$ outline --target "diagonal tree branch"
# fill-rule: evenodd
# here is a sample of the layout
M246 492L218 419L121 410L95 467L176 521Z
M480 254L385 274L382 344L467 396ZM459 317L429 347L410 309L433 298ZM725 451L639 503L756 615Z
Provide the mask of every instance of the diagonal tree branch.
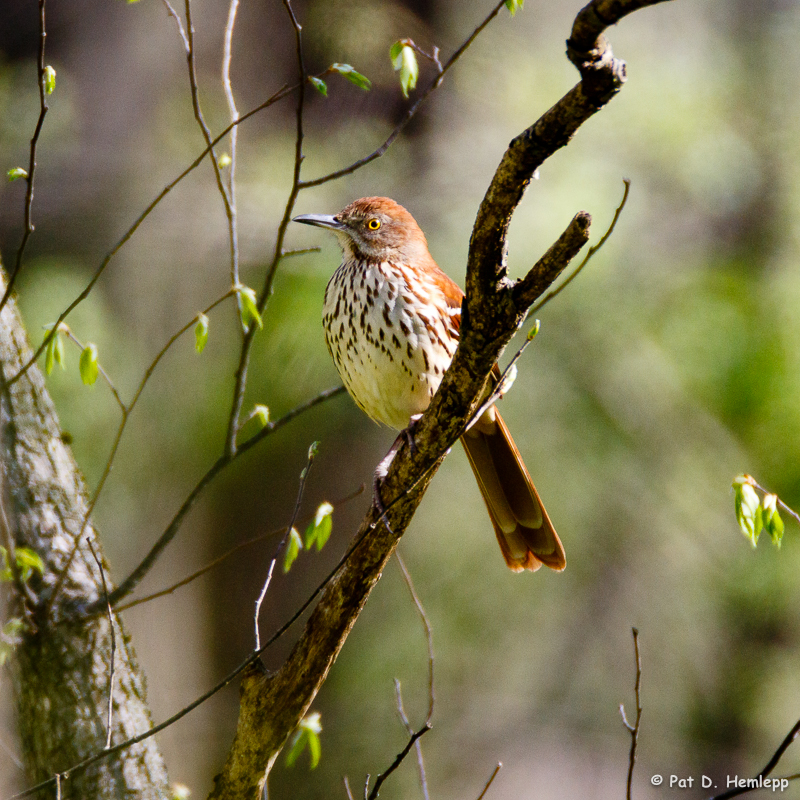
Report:
M405 445L399 449L383 483L385 515L372 506L359 529L351 555L326 586L291 654L277 672L268 676L260 664L252 666L242 683L239 725L224 771L216 778L212 799L257 798L280 749L312 702L371 591L411 519L438 465L479 402L489 373L526 314L528 305L549 286L588 237L589 214L578 215L558 242L525 280L516 295L506 275L505 259L507 226L535 170L545 159L568 142L579 126L611 99L624 82L624 63L614 59L601 31L644 3L599 0L580 12L577 42L594 45L589 67L581 68L582 80L537 122L513 140L501 161L480 208L471 239L460 346L436 396L415 429L415 452ZM583 15L602 24L583 24Z

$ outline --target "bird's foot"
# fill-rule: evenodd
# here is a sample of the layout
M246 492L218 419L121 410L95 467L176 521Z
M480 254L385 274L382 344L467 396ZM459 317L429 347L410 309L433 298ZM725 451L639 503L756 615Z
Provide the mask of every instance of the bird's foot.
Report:
M386 515L387 510L380 496L380 488L396 455L403 443L408 445L413 455L417 453L417 449L414 437L414 431L422 415L418 414L411 417L408 427L399 434L387 454L377 466L373 477L373 502L379 513L381 521L385 524L388 530L393 533Z

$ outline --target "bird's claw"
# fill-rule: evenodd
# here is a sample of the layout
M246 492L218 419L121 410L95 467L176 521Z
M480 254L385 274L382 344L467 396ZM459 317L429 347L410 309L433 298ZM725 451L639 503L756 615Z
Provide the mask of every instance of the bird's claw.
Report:
M377 466L373 478L373 503L380 515L381 520L389 531L393 533L387 517L387 510L383 503L380 494L381 483L385 478L392 463L403 442L407 443L413 455L418 452L414 438L414 431L422 415L418 414L411 417L409 424L397 437L387 454Z

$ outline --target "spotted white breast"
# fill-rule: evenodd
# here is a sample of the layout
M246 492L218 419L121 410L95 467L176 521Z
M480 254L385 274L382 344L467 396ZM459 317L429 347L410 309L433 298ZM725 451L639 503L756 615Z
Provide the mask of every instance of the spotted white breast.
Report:
M333 275L326 289L323 311L323 321L328 347L346 388L360 407L373 419L397 429L406 428L411 416L424 411L437 389L455 351L459 334L460 306L453 306L432 275L417 272L412 281L408 268L389 262L368 262L351 259L344 261Z

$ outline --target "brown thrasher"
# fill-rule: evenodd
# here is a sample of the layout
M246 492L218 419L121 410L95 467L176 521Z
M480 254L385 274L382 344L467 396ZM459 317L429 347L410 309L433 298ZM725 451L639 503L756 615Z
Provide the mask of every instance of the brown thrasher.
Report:
M345 386L359 407L375 420L401 430L426 409L452 359L458 343L463 292L437 265L429 253L425 236L409 212L390 198L368 197L353 202L336 215L300 215L293 220L329 229L336 233L344 258L327 285L322 316L328 348ZM494 406L489 408L461 438L485 501L506 563L513 571L536 570L543 564L560 572L566 564L563 548L505 423Z

